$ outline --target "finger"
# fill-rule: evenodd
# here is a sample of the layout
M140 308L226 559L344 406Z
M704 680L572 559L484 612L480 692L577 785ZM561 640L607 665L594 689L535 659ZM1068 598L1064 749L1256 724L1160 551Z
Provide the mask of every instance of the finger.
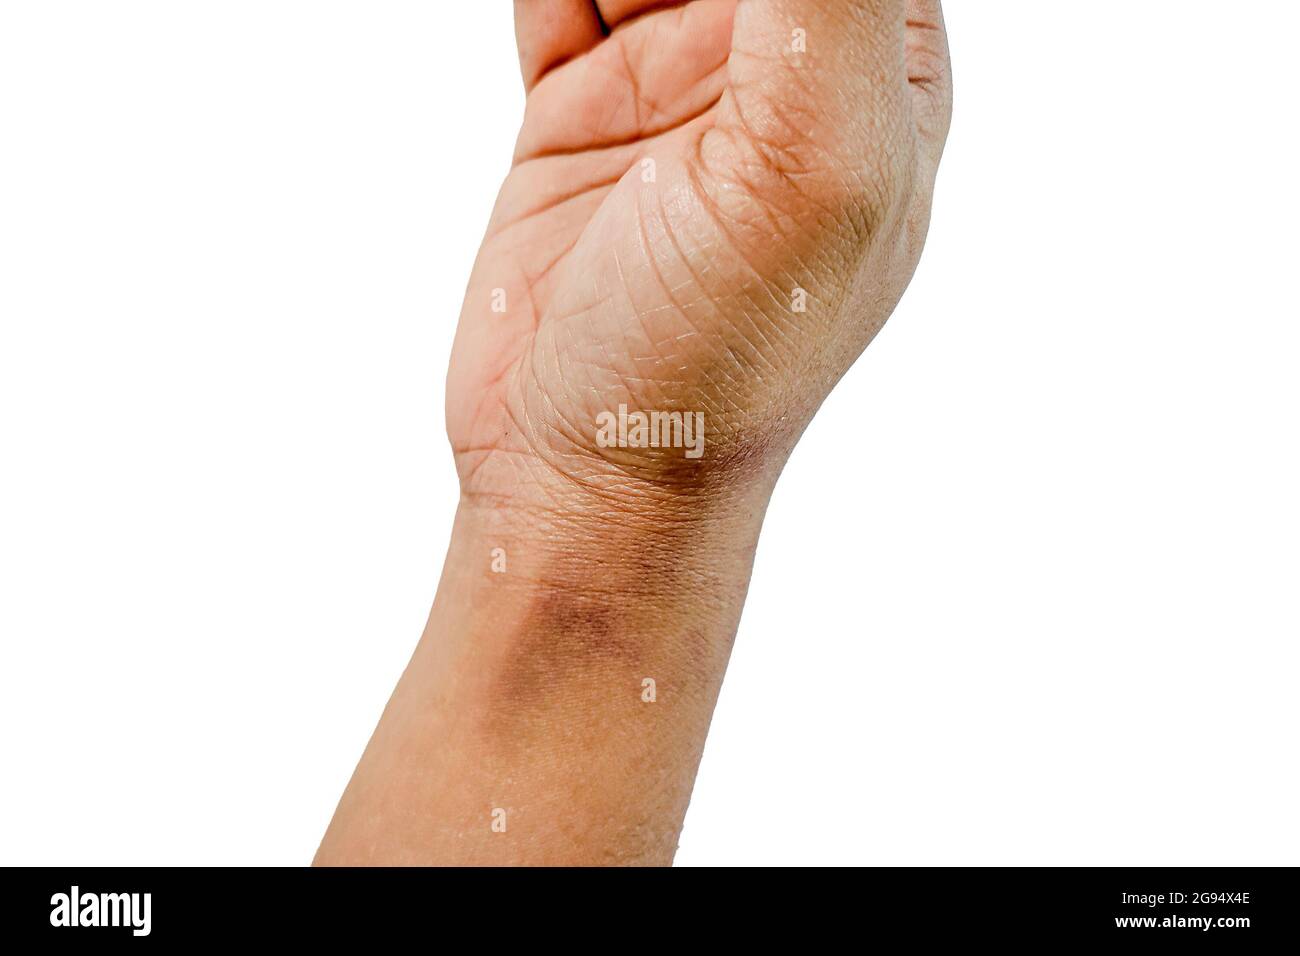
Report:
M914 111L920 137L927 147L933 162L937 164L951 121L952 99L952 77L946 30L940 0L908 0L906 28L906 63L909 83L912 87Z
M514 0L515 27L521 70L526 90L531 90L541 78L554 68L588 51L604 38L602 24L593 0Z
M653 137L699 118L720 98L727 81L726 67L731 47L733 0L695 0L663 18L647 17L623 22L608 39L576 61L559 68L529 96L524 126L516 144L516 163L540 155L613 146Z
M681 0L594 0L605 28L611 30L630 20L658 9L681 4Z

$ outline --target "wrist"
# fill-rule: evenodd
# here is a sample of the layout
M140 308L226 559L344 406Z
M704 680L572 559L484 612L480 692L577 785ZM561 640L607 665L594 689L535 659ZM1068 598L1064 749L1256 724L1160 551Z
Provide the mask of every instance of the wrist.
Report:
M758 453L742 464L669 459L609 448L603 451L579 446L558 450L522 440L516 448L495 447L455 453L461 488L457 524L480 535L503 537L543 553L556 552L577 561L587 558L601 562L626 560L640 544L681 560L710 539L755 536L786 456Z
M509 492L485 492L480 488L464 488L457 509L449 568L476 564L508 587L546 592L562 586L580 591L608 589L627 601L652 600L669 579L697 577L717 583L736 576L748 581L749 565L771 492L770 485L749 484L705 489L676 490L574 487L566 480L563 487L521 484Z
M519 460L512 463L513 480L478 469L458 508L449 552L428 627L341 804L317 860L323 863L668 863L672 855L741 610L768 489L756 482L671 495L630 494L614 480L597 489L567 480L536 480Z
M488 735L516 738L559 725L571 727L585 723L615 692L638 692L643 680L652 678L680 700L687 696L707 712L719 687L745 597L767 497L765 489L736 487L733 494L629 506L621 497L560 501L463 495L431 624L433 639L449 632L471 635L463 653L477 675L472 710L483 714Z

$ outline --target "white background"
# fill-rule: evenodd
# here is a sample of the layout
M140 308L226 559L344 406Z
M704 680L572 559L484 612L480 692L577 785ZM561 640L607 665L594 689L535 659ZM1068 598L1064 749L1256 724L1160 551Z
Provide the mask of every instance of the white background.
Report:
M678 863L1295 864L1300 861L1297 665L1300 516L1296 413L1300 406L1294 45L1300 13L1295 3L949 1L958 103L927 255L898 314L827 403L794 456L771 508L740 633L682 839ZM14 2L0 9L0 863L51 864L305 864L427 616L457 494L442 428L442 379L464 285L522 110L506 2Z

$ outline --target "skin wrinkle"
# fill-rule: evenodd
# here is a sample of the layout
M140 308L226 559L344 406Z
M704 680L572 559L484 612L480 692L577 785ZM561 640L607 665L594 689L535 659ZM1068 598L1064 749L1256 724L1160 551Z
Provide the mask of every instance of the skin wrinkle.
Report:
M722 219L723 213L702 190L702 185L698 187L705 208L716 225L721 237L728 242L756 278L761 275L754 263L749 260L737 236L726 225ZM763 345L769 346L768 352L779 357L780 351L771 348L772 343L765 338L760 327L751 320L751 326ZM773 289L773 284L767 281L762 281L760 286L768 292L772 305L779 301ZM755 313L760 315L775 314L766 312L761 308L757 308L744 314L748 320ZM787 275L791 289L798 284ZM692 176L692 183L699 181L696 177Z
M677 298L675 290L665 278L659 263L654 243L650 240L646 225L646 213L642 205L638 203L635 216L638 237L652 276L670 305L694 331L699 331L691 324L688 314L688 307ZM660 197L660 221L667 231L668 227L663 211L662 197ZM665 359L658 347L653 336L648 336L661 360Z
M492 235L501 235L513 228L539 216L555 211L560 211L560 207L575 201L592 199L594 194L599 193L602 200L606 191L615 185L626 173L621 167L616 174L601 179L593 183L584 183L581 187L545 201L542 205L525 211L517 218L498 227Z
M553 147L534 151L517 159L514 166L519 167L549 159L564 158L587 158L594 152L611 151L644 146L647 137L666 137L703 119L707 119L720 100L721 94L716 98L708 102L696 112L670 124L647 133L635 133L621 138L604 140L592 145L569 147Z
M593 0L599 12L602 22L606 24L611 34L617 33L621 29L625 30L634 24L654 15L676 14L679 20L689 5L688 0L655 0L638 4L625 2L617 3L607 0L603 3L598 0ZM610 10L620 11L620 15L615 17Z
M663 225L664 232L677 254L678 261L682 263L694 281L697 289L702 291L706 285L701 276L691 265L691 257L682 246L673 228L662 198L659 198L660 221ZM724 362L714 362L707 366L704 376L706 382L711 384L716 381L715 369L722 369L732 386L737 388L745 380L743 374L739 376L732 375ZM740 356L721 333L717 338L729 357L740 364ZM715 303L713 309L713 314L721 319L721 311ZM750 372L757 371L755 363L746 363ZM727 394L727 390L719 389L720 394Z
M651 249L652 247L649 238L645 237L645 230L641 229L642 238L642 245L645 249L647 253L647 259L648 261L651 254ZM668 292L669 298L672 298L671 290L668 285L666 280L663 279L662 273L656 269L660 283ZM682 303L673 300L673 305L678 309L676 310L684 313L688 311ZM630 382L624 377L624 388L629 388ZM627 281L624 277L624 281L620 284L627 288ZM737 455L736 458L740 459L744 458L744 455ZM643 314L646 310L637 310L637 312ZM761 329L756 332L762 337ZM655 265L651 260L651 268ZM665 225L667 229L667 221ZM727 349L731 349L730 345ZM735 355L735 352L731 353Z
M585 140L575 145L555 144L526 148L522 138L512 164L518 166L548 157L581 155L587 153L643 143L672 132L712 112L722 95L728 58L725 49L713 64L705 68L694 85L701 91L698 102L681 108L681 116L675 115L663 106L646 98L641 87L642 68L633 62L629 47L633 42L626 33L614 41L617 53L598 61L603 68L616 71L614 87L623 86L617 80L625 80L629 93L624 102L632 103L632 127L622 133ZM534 92L540 101L549 101L552 86L540 83ZM611 126L619 111L619 102L610 102L604 126ZM674 75L673 59L662 59L658 67L664 76ZM567 69L589 70L593 62L585 59L568 64ZM652 43L653 37L642 36L639 31L636 49L642 51ZM591 79L583 76L583 84L591 84ZM642 105L648 110L648 115L642 116Z

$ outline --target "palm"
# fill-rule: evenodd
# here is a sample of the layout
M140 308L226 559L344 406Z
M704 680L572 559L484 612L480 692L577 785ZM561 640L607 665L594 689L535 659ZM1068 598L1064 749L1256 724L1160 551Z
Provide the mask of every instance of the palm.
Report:
M773 356L772 311L781 311L796 279L769 247L787 237L779 206L730 214L731 186L747 180L745 159L718 130L720 113L737 126L737 72L748 67L732 53L737 0L598 0L604 24L589 0L517 0L516 12L528 101L512 167L501 191L469 285L448 381L448 428L464 482L484 493L504 492L541 461L587 483L594 477L586 462L598 413L619 407L708 412L715 435L738 430L752 413L771 414L773 366L810 370L811 348L792 343L788 354ZM722 174L703 183L700 171L720 168Z

